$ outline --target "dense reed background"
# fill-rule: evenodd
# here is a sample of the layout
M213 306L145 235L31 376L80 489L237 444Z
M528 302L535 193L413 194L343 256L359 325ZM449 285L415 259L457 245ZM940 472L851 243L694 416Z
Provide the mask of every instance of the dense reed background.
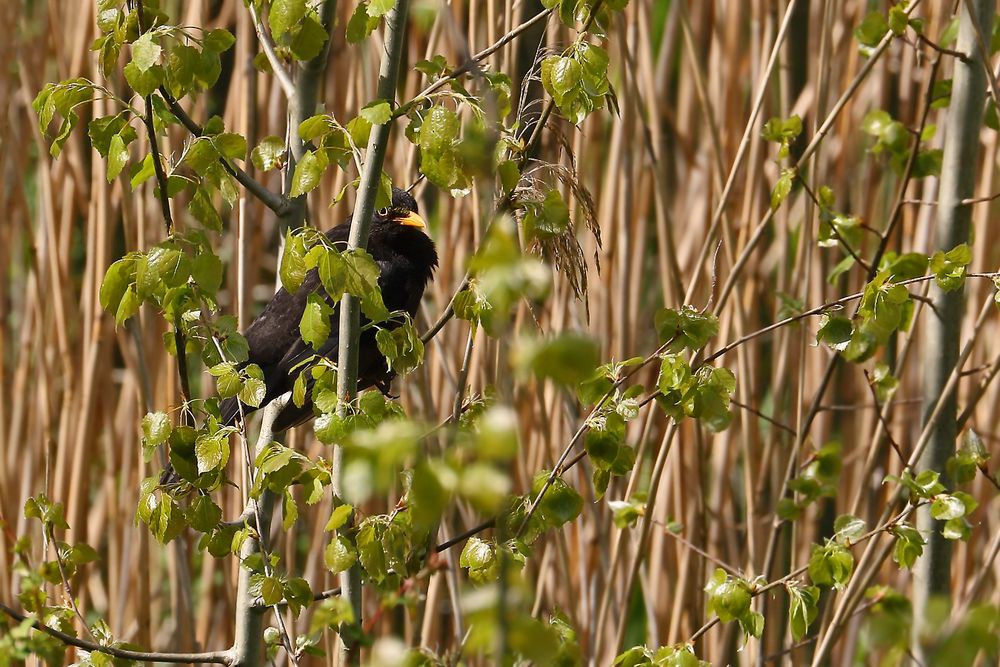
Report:
M861 0L799 1L771 77L763 74L788 3L782 0L631 1L607 39L619 109L592 114L579 128L555 118L543 135L540 157L573 171L593 198L600 241L574 209L587 264L588 291L581 301L561 275L544 307L519 310L515 331L583 329L602 342L604 359L649 355L658 345L652 322L655 309L687 302L699 308L725 300L712 350L780 319L785 298L814 307L862 289L864 272L856 268L834 285L825 279L842 254L816 245L816 211L801 190L761 228L780 169L759 130L768 117L801 115L805 129L800 152L846 91L851 91L807 165L810 183L830 185L840 207L879 231L886 226L900 180L860 128L865 114L881 107L910 127L919 126L937 52L896 39L867 74L853 32L873 3ZM96 546L102 557L73 581L82 608L103 614L118 637L151 648L228 647L236 582L235 561L202 557L193 535L162 548L134 521L138 484L154 470L141 459L138 423L146 411L134 341L96 302L106 266L129 249L144 249L164 236L162 220L150 183L133 192L123 177L108 184L100 158L78 131L58 161L51 160L29 103L45 82L77 76L102 82L90 45L97 35L94 2L16 0L0 3L0 63L0 425L0 601L17 599L10 552L16 537L38 529L21 517L25 498L43 491L66 506L69 536ZM687 641L706 621L703 587L717 559L758 575L773 528L775 497L798 431L833 352L813 345L817 321L809 319L740 345L721 360L738 378L736 418L728 431L712 436L687 420L670 440L668 419L651 402L629 429L641 461L630 478L614 481L606 497L615 500L644 489L655 502L652 536L641 546L635 529L616 529L606 502L586 502L582 517L545 540L527 566L536 611L563 610L597 664L609 664L624 623L626 642L656 645ZM873 524L888 497L881 479L902 469L886 441L861 366L838 367L799 458L830 441L842 446L843 467L836 496L821 501L783 538L773 579L802 565L838 514L853 512ZM237 0L164 3L179 24L229 28L238 38L222 81L191 114L200 120L215 112L250 141L285 133L284 99L272 78L247 68L258 46L247 13ZM426 83L411 64L439 52L453 63L488 46L541 9L535 1L414 2L399 99L411 99ZM219 252L229 263L221 303L245 325L274 289L278 220L252 197L229 213ZM421 182L415 190L443 260L423 305L421 329L436 320L459 285L486 223L474 195L457 200ZM527 383L515 389L522 448L513 470L515 491L526 489L537 470L550 467L585 415L556 388ZM966 489L980 501L969 542L955 542L952 582L956 607L975 600L1000 602L996 489L981 475ZM396 384L408 414L436 424L450 414L470 326L453 320L428 344L426 366ZM354 3L342 2L321 100L342 119L374 97L380 40L349 48L342 32ZM920 318L897 343L901 383L886 417L892 438L908 453L921 430ZM303 510L294 537L277 543L286 564L318 589L337 585L321 560L327 501ZM442 649L451 644L448 574L440 572L426 582L429 612L422 618L387 615L376 628ZM697 640L698 656L715 664L755 664L758 654L798 665L810 646L786 653L776 631L759 654L755 643L739 654L736 628L716 626ZM144 311L139 329L156 409L173 409L179 401L175 364L161 346L165 323ZM937 179L912 181L892 249L929 251ZM559 49L575 37L554 18L490 55L489 66L523 77L537 50ZM959 393L960 410L995 370L1000 348L997 315L980 327ZM507 380L505 346L478 333L467 380L472 393ZM1000 261L994 201L975 205L973 271L994 271ZM309 195L309 222L325 230L350 214L350 201L328 204L352 175L338 172ZM991 383L967 422L998 452L999 385ZM395 182L409 185L416 177L416 149L396 130L385 163ZM996 192L997 132L984 130L977 197ZM764 99L715 233L709 228L760 91ZM978 312L996 288L986 279L969 281L964 336L971 336ZM931 37L941 34L952 15L952 2L923 2L917 9ZM853 616L835 650L836 664L850 664L866 613ZM312 456L331 456L304 425L288 441ZM911 575L887 561L876 581L906 591ZM449 517L441 537L453 536L482 520L468 510ZM592 501L589 466L569 470L565 479ZM644 550L633 597L624 586L637 549ZM768 606L767 624L781 627L786 599ZM225 491L227 517L241 512L241 493ZM185 137L177 130L162 150L177 155ZM211 392L208 375L195 381L195 394ZM932 109L928 121L942 126L946 110ZM240 481L239 457L232 457L231 478ZM281 186L274 173L260 176L274 190ZM938 77L949 77L950 59L943 57ZM382 512L396 501L388 497L370 509ZM753 244L737 274L733 264ZM679 537L661 527L680 522ZM124 91L120 78L104 84Z

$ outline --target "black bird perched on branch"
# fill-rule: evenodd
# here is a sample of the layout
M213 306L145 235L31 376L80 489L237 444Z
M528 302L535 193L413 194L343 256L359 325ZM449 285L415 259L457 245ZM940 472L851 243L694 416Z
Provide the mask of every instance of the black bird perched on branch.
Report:
M425 288L439 262L433 241L424 233L425 223L417 213L417 203L409 193L393 187L391 207L378 210L373 217L367 250L380 268L378 284L387 311L403 311L415 316ZM313 268L295 293L280 289L246 331L245 336L249 346L248 364L256 364L263 370L266 393L261 406L291 390L299 370L294 368L314 353L337 361L339 339L339 302L334 308L330 338L316 351L301 339L299 326L309 295L315 292L322 294L332 303L322 286L317 271ZM359 348L358 391L376 386L385 393L394 375L377 347L374 326L362 330ZM314 415L307 391L306 403L300 408L290 401L275 420L274 431L279 432L308 420ZM235 397L222 401L221 410L224 423L231 426L239 419L241 405ZM328 231L325 236L333 243L346 247L350 231L351 218ZM242 411L244 415L256 409L243 404ZM361 327L369 321L362 314Z

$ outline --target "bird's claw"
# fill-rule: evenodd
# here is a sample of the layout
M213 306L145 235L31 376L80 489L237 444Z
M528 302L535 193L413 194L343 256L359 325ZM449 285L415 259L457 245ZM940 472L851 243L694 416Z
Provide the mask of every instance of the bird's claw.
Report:
M391 380L387 380L383 379L375 383L375 387L383 394L383 396L391 400L397 400L399 397L399 395L395 395L391 393Z

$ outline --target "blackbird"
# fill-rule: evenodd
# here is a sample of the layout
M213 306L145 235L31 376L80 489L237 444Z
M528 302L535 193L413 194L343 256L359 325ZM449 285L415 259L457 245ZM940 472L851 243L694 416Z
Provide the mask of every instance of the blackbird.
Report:
M434 242L422 231L426 226L417 212L417 203L409 193L393 187L391 207L380 209L374 214L367 249L380 269L378 284L386 308L390 311L403 311L415 316L425 288L438 264ZM283 288L278 291L262 312L247 328L245 335L249 348L248 364L257 364L263 372L266 391L261 407L292 389L296 377L302 369L295 367L315 353L337 361L339 338L339 302L334 307L330 337L317 351L301 339L299 325L309 295L315 292L322 293L332 305L315 269L308 272L302 285L293 293ZM394 375L377 347L375 327L362 328L359 348L358 391L376 386L385 394ZM308 390L306 402L301 408L290 402L277 417L273 429L277 433L314 417ZM221 410L224 423L231 426L239 419L241 403L234 397L222 401ZM349 217L344 223L329 230L325 236L340 247L347 247L351 221ZM257 409L242 403L242 415ZM399 323L385 322L379 326L394 328ZM362 327L370 320L361 315Z

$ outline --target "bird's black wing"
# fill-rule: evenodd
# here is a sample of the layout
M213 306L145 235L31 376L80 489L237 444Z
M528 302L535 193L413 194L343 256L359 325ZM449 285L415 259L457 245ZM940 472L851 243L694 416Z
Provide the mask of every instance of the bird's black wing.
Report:
M301 340L299 324L307 302L308 296L314 292L325 294L316 270L312 270L307 273L302 285L293 293L282 287L244 333L249 349L247 364L256 364L262 369L267 390L262 406L292 388L294 377L288 378L292 367L315 352ZM240 410L240 404L234 397L222 401L221 410L224 424L234 424ZM326 236L332 243L346 243L351 228L348 222L328 231ZM331 338L320 351L337 348L339 313L338 307L332 320ZM244 415L256 409L243 404Z

